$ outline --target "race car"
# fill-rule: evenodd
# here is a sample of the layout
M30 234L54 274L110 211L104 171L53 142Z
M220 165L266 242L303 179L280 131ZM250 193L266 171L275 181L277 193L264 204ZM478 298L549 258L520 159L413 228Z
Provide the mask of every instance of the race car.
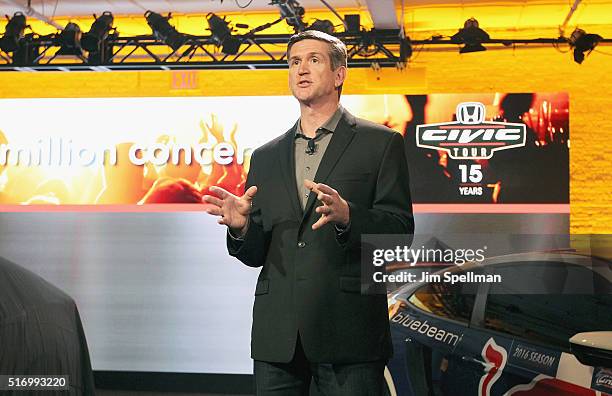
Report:
M582 395L601 396L612 393L612 263L608 260L571 252L540 252L515 254L486 259L482 262L450 267L429 276L426 281L405 285L390 295L390 321L395 354L389 362L385 374L388 394L392 396L537 396Z

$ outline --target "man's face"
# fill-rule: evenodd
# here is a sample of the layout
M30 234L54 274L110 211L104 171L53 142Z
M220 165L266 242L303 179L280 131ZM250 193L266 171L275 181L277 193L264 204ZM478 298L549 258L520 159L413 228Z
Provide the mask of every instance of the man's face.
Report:
M291 48L289 56L289 85L293 95L303 104L325 103L328 101L338 101L338 95L336 88L340 86L344 80L346 74L346 68L342 66L335 70L332 70L331 61L329 54L329 45L325 42L312 39L305 39L294 44Z

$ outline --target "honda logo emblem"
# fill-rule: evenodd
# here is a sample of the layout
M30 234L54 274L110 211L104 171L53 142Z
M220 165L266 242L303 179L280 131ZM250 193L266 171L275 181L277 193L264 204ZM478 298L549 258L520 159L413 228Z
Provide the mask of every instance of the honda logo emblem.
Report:
M479 124L483 122L485 118L485 108L483 104L478 102L465 102L461 103L457 106L456 113L457 121L462 124L474 125Z

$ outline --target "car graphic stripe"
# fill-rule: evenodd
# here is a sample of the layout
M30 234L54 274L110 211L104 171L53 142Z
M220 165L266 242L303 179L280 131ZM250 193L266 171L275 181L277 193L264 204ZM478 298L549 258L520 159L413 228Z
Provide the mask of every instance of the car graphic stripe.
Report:
M392 376L387 366L385 366L384 373L384 377L388 388L389 394L389 396L397 396L397 392L395 386Z
M502 374L508 359L506 350L497 344L493 338L489 338L489 339L484 346L481 354L486 364L484 369L484 373L479 383L479 396L490 396L492 387Z

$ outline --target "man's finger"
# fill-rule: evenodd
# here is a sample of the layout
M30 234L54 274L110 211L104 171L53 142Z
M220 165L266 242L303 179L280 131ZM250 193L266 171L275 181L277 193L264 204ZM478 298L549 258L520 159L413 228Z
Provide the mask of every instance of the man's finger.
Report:
M313 182L313 181L308 179L304 179L304 186L310 190L311 191L317 194L319 193L319 191L317 187L317 183Z
M329 222L329 217L324 214L323 214L317 222L312 225L312 229L315 230L321 227Z
M226 197L234 195L222 188L217 186L210 186L209 190L213 193L220 197L221 199L225 199Z
M317 194L317 199L324 203L328 205L332 205L333 203L333 198L329 195L322 192L319 192L318 196Z
M321 206L319 206L314 210L318 213L328 215L330 214L332 210L329 206L323 205Z
M223 201L220 199L216 197L209 195L204 195L204 197L202 199L203 202L207 203L220 207L223 205Z
M214 206L215 207L208 208L206 211L206 213L217 216L222 216L223 214L223 212L221 208Z
M336 195L337 193L337 191L331 187L327 185L322 183L318 183L317 187L320 192L330 195Z
M251 186L250 188L246 190L245 195L244 193L243 198L245 198L250 201L251 200L254 198L257 192L257 187L255 186Z

